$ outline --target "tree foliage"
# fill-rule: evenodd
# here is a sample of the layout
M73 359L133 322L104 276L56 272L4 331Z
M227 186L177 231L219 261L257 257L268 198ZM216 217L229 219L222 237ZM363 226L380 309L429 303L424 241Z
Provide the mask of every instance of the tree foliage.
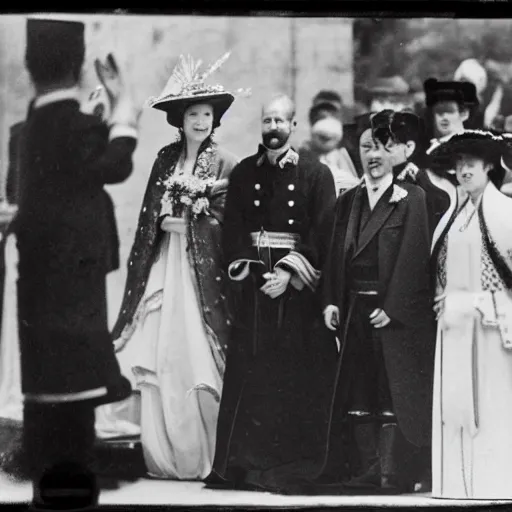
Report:
M424 19L357 19L354 24L354 74L357 96L359 87L378 77L400 74L410 84L420 85L426 78L432 76L442 79L451 79L455 70L462 60L474 57L483 63L488 59L506 62L512 61L512 20L507 19L463 20L422 18Z

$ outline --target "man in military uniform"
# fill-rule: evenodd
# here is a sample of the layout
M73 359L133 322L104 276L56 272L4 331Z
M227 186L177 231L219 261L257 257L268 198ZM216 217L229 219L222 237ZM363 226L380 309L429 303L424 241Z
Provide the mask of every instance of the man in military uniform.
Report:
M288 96L278 95L265 104L262 114L262 143L257 153L241 161L231 174L225 212L223 238L225 260L233 286L236 306L218 423L216 451L212 474L207 479L208 484L282 492L293 492L295 479L314 477L322 469L326 448L336 353L335 339L322 324L321 310L315 293L325 258L335 197L333 177L329 169L315 158L300 157L290 146L290 138L295 128L295 108Z
M28 19L27 26L26 65L37 93L17 141L18 197L18 213L12 224L19 252L18 309L22 383L24 398L24 451L30 462L30 473L36 485L43 472L62 462L72 462L86 466L91 455L94 438L95 406L123 399L130 395L130 384L121 375L107 324L106 274L118 267L118 238L112 202L103 185L122 182L131 174L132 155L136 145L138 116L111 56L106 65L96 66L115 106L109 125L102 123L99 118L81 113L78 98L78 85L85 52L83 23L42 19Z

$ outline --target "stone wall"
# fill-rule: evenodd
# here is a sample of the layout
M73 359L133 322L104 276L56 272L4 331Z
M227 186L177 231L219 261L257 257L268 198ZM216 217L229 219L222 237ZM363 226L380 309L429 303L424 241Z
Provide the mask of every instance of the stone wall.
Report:
M144 102L148 96L160 94L180 53L188 53L208 64L230 49L233 55L213 77L229 89L251 87L253 93L251 98L239 98L225 116L216 136L218 141L241 158L254 152L260 137L259 115L262 101L270 94L280 91L293 95L297 102L298 128L296 138L298 143L308 135L307 112L312 98L320 88L331 88L339 91L348 105L353 99L352 66L352 20L339 18L231 17L182 16L74 16L86 22L87 53L83 83L85 92L92 90L97 84L92 64L93 59L113 51L133 83L137 101ZM110 320L116 316L126 277L125 264L133 239L139 210L147 178L157 151L175 138L177 132L166 123L164 113L146 108L142 114L140 140L134 157L135 165L133 175L123 184L108 188L115 202L121 240L122 269L109 277ZM23 56L25 41L25 17L0 15L0 192L4 186L9 125L24 118L31 90L26 72L23 68Z

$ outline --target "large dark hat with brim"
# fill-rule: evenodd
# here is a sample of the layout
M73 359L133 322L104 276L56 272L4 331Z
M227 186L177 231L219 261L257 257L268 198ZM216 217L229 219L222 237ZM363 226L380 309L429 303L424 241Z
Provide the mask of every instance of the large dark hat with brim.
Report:
M81 22L35 16L27 19L26 30L26 43L25 62L30 73L37 78L49 80L53 78L61 78L63 73L72 70L79 70L83 63L85 55L84 24Z
M439 81L434 78L429 78L424 83L424 88L426 99L426 106L431 107L442 101L454 101L462 105L470 106L477 106L479 102L475 85L470 82L444 81Z
M212 105L214 112L214 127L218 126L222 117L234 101L236 94L226 91L222 85L209 85L205 83L206 79L224 63L231 55L227 52L203 73L198 73L202 61L196 61L190 56L185 57L181 55L178 63L175 67L169 80L159 96L149 98L147 102L148 106L166 112L169 124L178 128L182 127L184 114L187 108L194 104L205 103ZM243 94L249 92L240 90L236 93Z
M464 130L465 131L453 135L447 140L430 150L429 155L429 162L433 171L439 174L448 172L454 169L457 159L462 155L467 155L479 158L493 165L493 170L490 171L489 177L499 189L505 175L505 171L501 165L502 156L507 152L507 144L501 136L488 131L474 130Z

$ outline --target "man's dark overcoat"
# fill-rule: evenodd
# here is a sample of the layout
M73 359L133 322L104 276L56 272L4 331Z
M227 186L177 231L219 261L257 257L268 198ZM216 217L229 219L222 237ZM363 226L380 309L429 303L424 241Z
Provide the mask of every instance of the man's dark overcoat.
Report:
M434 327L429 272L429 258L430 250L425 193L417 185L403 184L399 185L408 192L407 196L395 203L390 202L391 191L385 193L375 207L368 223L356 243L356 237L363 195L367 193L363 183L347 191L337 199L334 227L329 254L324 272L322 290L324 307L333 304L339 306L341 321L340 338L343 344L350 342L344 335L350 303L349 290L350 277L346 272L351 262L355 261L374 237L378 237L380 306L393 321L381 330L383 352L394 408L400 428L407 439L415 445L422 446L429 442L431 430L431 414L434 353ZM344 347L339 361L336 406L344 407L346 399L345 393L351 374L351 362L343 355L347 352Z
M325 260L334 209L335 191L331 171L316 159L301 156L297 164L271 165L262 151L242 161L232 172L227 196L223 241L226 265L243 258L266 263L252 263L250 274L243 280L231 283L235 298L234 324L227 355L226 370L218 423L214 473L229 480L233 479L234 471L252 473L252 482L262 487L282 490L293 475L312 476L321 469L325 455L336 360L335 338L324 327L319 296L305 284L299 291L290 283L284 294L274 300L259 291L264 282L262 274L273 269L280 259L293 252L300 254L314 269L322 269ZM258 233L262 229L269 232L289 233L301 236L293 251L283 248L262 248L260 254L251 241L251 233Z

